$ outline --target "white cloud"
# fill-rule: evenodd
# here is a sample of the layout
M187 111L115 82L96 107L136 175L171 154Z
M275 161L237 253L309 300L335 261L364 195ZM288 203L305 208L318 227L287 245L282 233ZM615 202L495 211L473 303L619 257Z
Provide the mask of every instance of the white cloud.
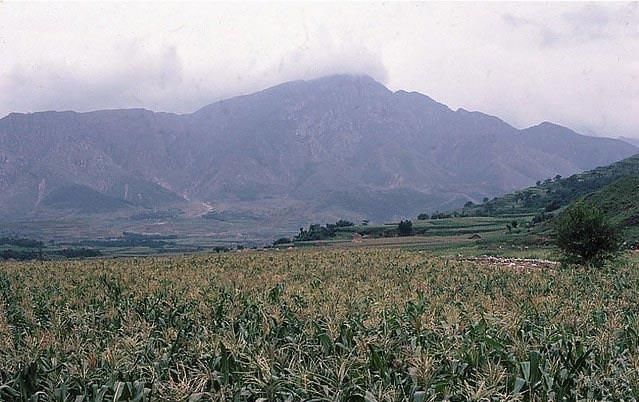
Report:
M258 90L291 79L311 78L334 73L366 73L396 89L418 90L454 108L459 107L492 113L521 128L547 119L584 131L603 135L639 137L639 8L637 4L527 3L190 3L0 3L0 115L15 111L144 107L155 110L190 112L217 99Z

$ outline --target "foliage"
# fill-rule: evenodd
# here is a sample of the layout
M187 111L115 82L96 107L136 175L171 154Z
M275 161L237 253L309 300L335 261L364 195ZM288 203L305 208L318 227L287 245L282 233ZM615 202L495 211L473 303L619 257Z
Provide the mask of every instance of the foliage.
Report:
M42 241L31 239L26 238L6 237L2 237L0 240L0 245L6 245L19 247L24 248L40 248L44 247L44 243Z
M639 176L629 176L620 179L598 191L589 195L584 198L584 202L594 206L602 211L606 218L613 224L622 228L625 240L631 243L637 243L639 240Z
M80 258L95 257L100 256L103 254L98 250L86 248L66 248L59 251L59 254L67 258Z
M440 212L436 212L431 215L431 219L447 219L452 217L452 214Z
M275 246L284 244L288 244L292 243L292 241L291 239L286 237L282 237L274 241L273 244Z
M62 249L38 249L37 251L29 250L18 250L8 249L0 251L0 259L6 260L10 259L22 261L29 260L41 260L65 258L84 258L101 256L102 254L99 250L86 248L64 248Z
M234 253L175 257L23 263L9 262L0 267L0 400L236 400L240 401L277 400L425 401L430 400L635 400L639 384L639 315L635 306L639 274L636 263L619 262L615 270L599 270L535 268L519 270L478 262L438 259L416 252L377 249Z
M326 240L331 238L335 236L335 227L323 226L319 224L311 224L307 230L300 228L300 233L293 239L296 241L309 241Z
M0 252L0 259L6 260L10 259L17 260L29 260L42 259L43 255L40 251L24 250L19 250L7 249Z
M544 211L547 212L551 212L561 208L562 204L560 200L552 200L545 206Z
M409 236L413 234L413 226L412 221L408 220L403 220L399 222L398 227L398 235L401 236Z
M557 245L568 257L583 262L597 262L612 256L619 250L621 244L619 231L607 222L602 212L595 207L580 202L571 206L560 214L554 225Z
M426 220L430 219L430 218L429 214L426 213L422 213L417 216L418 221L419 220Z
M122 237L107 239L83 240L76 244L80 246L86 246L110 248L117 247L147 247L157 249L161 249L167 246L175 245L175 241L168 241L176 239L176 236L172 235L148 235L129 232L123 232Z
M565 178L558 175L554 179L547 179L542 182L538 181L536 186L527 188L492 200L485 198L483 204L477 205L465 206L462 213L469 216L499 216L513 214L534 214L553 211L574 202L587 195L600 190L620 179L633 176L639 176L639 154L607 166L601 167Z
M294 239L294 241L310 241L325 240L333 238L341 230L350 228L354 226L354 223L346 220L340 219L334 224L327 224L323 226L319 224L311 224L307 230L300 228L300 232Z
M553 213L551 213L541 212L533 217L532 222L531 220L532 225L533 225L548 221L555 217Z

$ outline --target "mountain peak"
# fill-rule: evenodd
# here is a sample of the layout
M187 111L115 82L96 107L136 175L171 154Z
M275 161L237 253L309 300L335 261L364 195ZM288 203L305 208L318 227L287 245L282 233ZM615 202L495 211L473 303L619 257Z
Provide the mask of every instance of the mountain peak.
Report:
M295 80L286 82L273 86L252 94L239 96L221 100L205 106L195 112L196 115L214 109L227 102L239 99L261 99L270 104L281 101L293 99L301 97L309 97L320 95L324 96L339 97L346 99L353 95L366 98L383 96L392 94L392 92L382 84L371 77L367 75L347 74L334 74L313 79L305 80Z
M548 121L544 121L538 124L524 129L523 132L526 133L543 133L546 135L559 135L563 134L576 135L581 135L574 131L564 126Z
M551 128L558 129L558 128L562 129L566 129L566 127L560 125L549 121L544 121L533 127L547 128Z
M361 83L383 85L370 76L365 74L332 74L307 81L311 82L318 81L316 82L323 81L350 82L355 83Z
M311 88L323 89L326 88L341 90L347 90L353 88L376 91L383 91L391 94L391 91L378 81L368 75L348 74L335 74L309 80L299 81L294 81Z

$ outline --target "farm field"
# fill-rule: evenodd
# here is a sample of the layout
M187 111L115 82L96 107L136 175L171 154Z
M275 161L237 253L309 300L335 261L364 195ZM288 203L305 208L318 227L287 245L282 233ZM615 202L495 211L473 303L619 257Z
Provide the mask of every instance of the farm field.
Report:
M120 401L129 400L230 400L245 401L286 400L366 401L489 400L635 400L639 395L639 262L631 253L600 269L544 263L504 262L498 259L473 260L435 256L430 253L402 248L333 248L71 261L0 262L0 400Z
M480 256L485 255L507 257L557 259L559 255L546 230L536 227L531 228L526 226L532 219L534 215L519 215L507 217L455 217L427 220L417 220L413 222L413 229L417 234L409 236L375 237L386 230L395 230L397 224L357 226L339 228L334 239L327 240L295 242L295 247L324 246L346 248L368 248L372 247L399 248L415 251L425 251L436 255L448 257L457 256ZM511 225L514 219L518 221L518 227L507 230L507 225ZM364 236L354 236L354 233L363 233Z
M0 245L0 253L6 250L29 252L38 255L42 254L44 259L59 259L60 250L87 248L107 257L137 257L217 251L217 249L258 248L269 246L280 236L292 238L298 233L290 229L296 225L287 224L287 229L266 227L252 228L253 232L241 231L248 223L236 221L223 222L210 219L179 219L173 222L157 225L151 223L141 226L122 226L114 223L109 232L94 233L83 231L72 231L61 222L43 222L27 224L5 225L6 235L14 233L13 237L35 239L43 242L43 247L19 248L14 245ZM533 218L531 214L506 217L456 217L428 220L415 220L413 224L415 232L413 236L398 236L391 232L396 231L397 223L358 225L340 228L332 239L312 241L297 241L293 244L277 247L284 248L291 246L306 248L310 246L403 248L411 250L421 250L444 256L477 255L514 256L528 258L550 258L555 250L539 228L527 226ZM517 228L506 229L516 219L519 223ZM90 228L89 222L83 222L80 226ZM356 232L363 235L355 240Z

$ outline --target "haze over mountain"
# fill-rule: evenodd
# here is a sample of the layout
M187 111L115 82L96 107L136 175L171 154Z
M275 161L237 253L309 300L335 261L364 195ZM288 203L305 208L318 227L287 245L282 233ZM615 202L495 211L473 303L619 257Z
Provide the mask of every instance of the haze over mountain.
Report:
M4 219L98 213L134 213L142 208L156 210L202 204L212 209L267 216L285 213L301 221L326 221L336 218L383 220L414 216L417 212L444 210L534 184L538 180L557 175L568 175L613 162L637 153L639 148L620 140L579 135L572 130L547 122L520 131L494 116L463 110L454 111L423 94L403 91L392 92L368 76L336 75L310 81L291 81L263 91L210 104L191 114L155 113L144 109L107 110L84 113L68 112L13 113L0 120L0 216Z
M618 138L623 141L639 147L639 139L634 138L622 137L624 136Z

